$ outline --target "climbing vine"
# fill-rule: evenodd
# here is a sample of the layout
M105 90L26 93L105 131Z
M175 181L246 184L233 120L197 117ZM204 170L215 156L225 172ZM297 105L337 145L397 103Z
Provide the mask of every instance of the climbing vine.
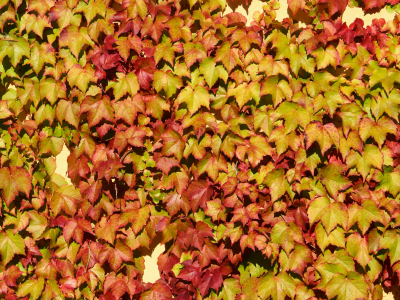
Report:
M399 121L400 89L400 17L396 14L391 22L376 19L367 27L359 18L350 25L341 20L346 7L362 7L366 13L379 9L398 10L398 1L288 0L292 18L276 21L277 0L266 1L261 12L255 12L251 25L240 13L224 13L227 3L223 0L61 0L0 0L0 188L1 192L0 225L0 299L13 299L139 299L143 300L234 299L382 299L383 290L399 286L400 266L400 133ZM144 266L143 253L159 244L165 245L165 250L158 258L160 278L155 284L143 282ZM69 148L68 181L56 172L56 157L64 147ZM310 19L309 24L303 25L296 20L297 15Z

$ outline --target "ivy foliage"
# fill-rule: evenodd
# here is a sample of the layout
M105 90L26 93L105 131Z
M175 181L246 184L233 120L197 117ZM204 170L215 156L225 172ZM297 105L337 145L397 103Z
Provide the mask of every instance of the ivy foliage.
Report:
M0 0L0 188L1 192L0 225L0 299L97 299L101 300L134 299L147 300L176 299L241 300L268 299L382 299L383 289L399 285L400 265L400 132L399 122L400 89L400 17L394 16L393 21L375 20L368 27L359 19L349 25L342 22L342 14L348 6L360 6L367 12L387 6L389 10L397 9L398 1L288 0L293 19L275 20L279 3L274 0L266 2L261 12L256 12L250 26L240 13L224 14L225 0L61 0ZM154 284L143 282L144 266L143 252L161 243L167 248L157 259L161 278ZM69 182L56 172L56 157L64 147L69 148L68 169ZM295 19L300 15L311 20L305 27Z

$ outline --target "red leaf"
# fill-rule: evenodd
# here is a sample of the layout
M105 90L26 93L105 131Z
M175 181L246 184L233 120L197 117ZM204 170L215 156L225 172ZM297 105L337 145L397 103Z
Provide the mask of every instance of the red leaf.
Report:
M154 58L150 57L151 58L139 58L135 61L134 65L135 73L138 79L140 87L143 89L148 90L150 89L151 82L153 78L153 75L156 70Z
M196 212L199 206L203 208L204 209L206 209L206 201L210 201L212 194L213 196L213 191L208 182L204 181L193 181L189 186L187 191L190 202L191 207L193 212Z
M71 240L69 239L74 238L74 240L80 244L82 244L83 235L84 231L90 233L94 235L90 222L84 219L78 218L74 219L70 219L66 224L63 231L63 235L67 243Z

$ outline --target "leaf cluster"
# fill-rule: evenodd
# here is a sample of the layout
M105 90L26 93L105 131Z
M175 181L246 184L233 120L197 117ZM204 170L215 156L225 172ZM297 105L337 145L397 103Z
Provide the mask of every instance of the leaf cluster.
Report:
M399 285L400 267L400 73L399 16L386 23L376 19L366 28L360 19L349 25L342 22L341 16L347 6L361 6L367 11L387 5L397 5L396 1L288 1L293 17L280 22L275 19L279 4L276 0L266 1L262 12L256 12L250 25L240 13L224 14L227 3L223 0L60 0L0 0L0 149L0 299L138 299L145 300L168 299L250 299L382 299L383 289ZM158 258L159 280L153 284L143 282L144 258L160 242L166 249ZM68 181L56 171L56 156L68 148ZM295 17L303 12L312 21L303 28Z

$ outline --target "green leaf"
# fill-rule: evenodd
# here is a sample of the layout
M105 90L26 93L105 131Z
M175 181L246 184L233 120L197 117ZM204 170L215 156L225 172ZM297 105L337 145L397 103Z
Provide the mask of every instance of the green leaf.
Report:
M249 101L254 98L256 105L259 103L260 99L260 84L257 82L253 82L249 84L247 83L243 83L239 85L232 89L232 85L228 90L228 97L233 96L238 104L240 109Z
M89 82L97 82L97 78L94 71L91 66L87 64L84 69L78 64L75 64L69 71L67 77L68 82L71 87L76 86L83 92L85 93L86 92L88 88Z
M10 61L14 68L16 68L20 61L22 57L23 56L27 56L25 57L30 58L30 46L28 42L23 38L22 37L18 37L11 40L6 40L4 39L0 40L0 61L3 61L4 57L7 56L10 58Z
M394 169L391 167L385 167L383 168L384 172L383 173L379 172L375 177L376 181L379 182L377 189L382 189L383 191L387 191L391 193L394 197L396 197L400 190L400 185L397 183L400 182L400 170L398 167Z
M5 265L11 261L16 254L25 255L25 246L23 238L17 233L15 235L12 229L8 229L7 231L3 232L0 233L0 250L2 257L2 261L4 265Z
M364 269L367 265L372 259L369 254L368 243L368 241L366 237L361 237L358 233L354 233L348 237L347 240L346 244L346 248L350 255L354 257L357 262L358 262Z
M376 123L368 117L364 117L361 121L359 125L359 132L361 139L365 142L369 137L373 137L378 144L380 148L381 148L386 139L387 133L396 134L396 126L393 121L386 117L381 117Z
M258 296L262 299L266 299L270 297L274 300L284 300L286 296L293 298L296 290L296 286L294 280L285 272L280 272L276 277L273 272L268 272L265 276L261 278L259 283L258 290Z
M280 168L281 169L276 169L272 171L265 177L264 181L268 186L270 188L271 200L272 201L274 202L284 195L288 190L289 188L289 184L286 178L284 169Z
M337 202L332 202L326 197L319 197L312 202L308 210L308 215L311 225L319 221L321 221L326 229L328 234L334 229L335 229L337 225L341 225L343 228L347 228L347 217L346 207L343 203Z
M39 155L44 154L51 153L53 156L57 156L62 150L64 143L63 139L52 136L50 137L46 137L42 139L41 140L39 146Z
M181 88L183 85L182 79L178 77L173 75L172 71L169 70L166 72L158 70L154 73L153 82L153 87L157 90L155 91L159 92L163 89L165 91L167 98L169 98L175 94L177 90Z
M363 150L362 155L355 151L351 151L349 155L348 155L346 159L346 163L349 168L356 166L358 171L361 175L363 177L364 181L370 172L372 166L378 169L382 170L383 164L383 156L379 148L373 145L366 145Z
M321 180L324 185L327 189L330 195L337 200L338 192L349 188L352 184L347 178L341 175L344 170L343 165L336 163L331 163L326 166L320 171L321 176Z
M188 86L181 91L176 100L178 104L185 103L187 104L187 107L192 116L201 106L204 106L209 109L210 99L209 93L208 92L204 87L198 86L197 86L193 89L192 87Z
M109 82L107 86L106 91L113 87L113 93L115 97L116 100L118 100L127 94L131 95L133 97L139 90L140 89L138 80L135 74L133 73L129 73L126 75L122 73L116 73L118 80L117 82Z
M391 265L393 265L397 262L400 261L400 236L398 231L396 230L387 230L379 242L379 248L389 249L389 253L390 261Z
M326 151L330 149L332 145L335 145L337 149L339 149L340 139L339 133L336 127L331 123L322 125L318 120L307 125L305 130L306 140L306 149L310 148L311 144L312 145L316 140L320 146L322 154L323 156Z
M297 129L299 124L304 130L308 124L309 124L311 120L310 113L303 107L297 103L284 101L277 109L276 111L278 119L279 118L283 117L285 121L285 133L288 134L293 131Z
M277 107L283 100L284 99L289 100L293 97L293 92L289 85L287 81L283 80L279 81L278 76L270 76L263 81L261 85L261 91L260 96L267 95L271 95L274 106L275 107Z
M345 248L345 234L344 236L345 231L341 227L337 227L333 230L328 235L324 227L320 221L315 228L316 237L316 241L318 245L321 249L323 252L329 245L333 245L341 248Z
M369 294L369 289L367 284L364 280L363 276L355 272L350 272L346 275L340 274L335 274L332 278L328 283L326 287L326 292L329 299L337 296L337 300L346 300L367 299Z
M294 222L290 222L288 227L286 222L282 221L276 224L275 224L272 230L271 238L272 242L273 242L279 245L284 249L287 254L291 252L292 249L294 249L296 243L303 243L303 236L301 228L297 226Z
M221 292L222 298L224 300L235 300L237 295L241 292L241 288L240 284L236 279L232 278L227 278L229 279L225 279L223 283L223 288Z
M210 89L211 88L212 88L217 81L218 79L222 79L226 84L228 77L228 73L224 67L220 65L217 66L216 62L215 62L214 58L210 57L206 57L208 58L203 59L201 63L200 64L200 69L199 67L200 72L204 77Z
M18 288L17 296L20 297L24 297L29 294L30 294L30 300L37 300L40 296L44 287L44 279L45 278L41 277L38 279L28 280L21 284Z

